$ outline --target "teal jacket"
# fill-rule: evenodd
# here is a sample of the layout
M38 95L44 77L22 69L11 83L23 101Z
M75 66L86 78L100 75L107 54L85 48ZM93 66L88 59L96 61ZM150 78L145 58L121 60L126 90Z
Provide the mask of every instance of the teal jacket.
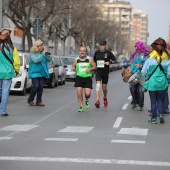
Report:
M18 72L20 71L20 60L17 49L16 48L12 49L6 42L5 45L7 48L4 47L4 51L8 57L12 62L13 64L10 63L6 58L2 52L1 50L0 52L0 79L11 79L15 77L15 71ZM2 46L1 42L0 45Z
M147 80L144 84L143 87L148 90L151 91L155 91L164 90L168 85L168 80L166 80L170 78L170 60L164 61L161 62L162 68L163 66L164 74L160 69L158 65L158 67L153 74L152 73L156 67L158 64L156 60L157 59L152 59L148 58L145 63L142 69L141 73L146 75L146 81ZM148 81L147 79L151 74L152 74L152 75L149 79Z
M146 60L148 57L146 54L142 53L140 54L136 54L132 60L132 64L130 68L130 70L131 70L133 74L137 72L140 73L141 73L142 68L141 70L141 68L137 68L135 64L138 64L143 65Z
M51 59L50 55L46 54L48 55L44 55L43 53L39 52L37 53L30 53L29 57L30 59L28 72L29 74L29 78L34 78L41 77L48 78L50 77L48 67L47 62L50 62L51 60Z

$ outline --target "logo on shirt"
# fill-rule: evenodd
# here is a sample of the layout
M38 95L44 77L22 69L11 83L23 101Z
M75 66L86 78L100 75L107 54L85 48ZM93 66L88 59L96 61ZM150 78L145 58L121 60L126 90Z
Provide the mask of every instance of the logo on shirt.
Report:
M107 54L106 52L104 58L107 58Z

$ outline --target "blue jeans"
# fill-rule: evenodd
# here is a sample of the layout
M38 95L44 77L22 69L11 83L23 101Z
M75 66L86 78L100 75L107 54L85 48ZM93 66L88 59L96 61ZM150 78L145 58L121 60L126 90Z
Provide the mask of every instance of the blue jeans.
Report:
M38 77L36 78L32 78L32 85L30 93L28 100L28 102L33 102L34 100L35 94L36 96L36 103L42 102L43 85L44 83L44 77Z
M163 112L166 113L164 112L169 112L169 98L168 91L168 87L167 87L164 92L165 92L163 99Z
M0 114L6 114L7 112L7 105L10 91L11 83L12 83L12 79L0 79L0 91L1 97L0 110Z
M163 114L163 97L165 93L165 90L161 90L159 91L149 91L150 98L151 104L151 106L152 118L156 118L157 116L157 110L159 114Z

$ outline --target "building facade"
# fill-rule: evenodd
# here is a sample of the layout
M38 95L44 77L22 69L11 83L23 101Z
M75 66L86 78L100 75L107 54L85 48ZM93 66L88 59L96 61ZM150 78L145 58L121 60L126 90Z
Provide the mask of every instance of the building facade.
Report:
M130 28L131 18L132 8L130 3L122 0L98 0L96 1L97 5L101 11L101 18L105 20L112 21L112 23L118 27L117 29L121 35L127 38L129 38L130 32Z
M131 33L131 37L132 41L141 41L145 44L147 45L147 39L149 35L148 30L148 18L147 13L141 10L134 10L132 16L132 22Z

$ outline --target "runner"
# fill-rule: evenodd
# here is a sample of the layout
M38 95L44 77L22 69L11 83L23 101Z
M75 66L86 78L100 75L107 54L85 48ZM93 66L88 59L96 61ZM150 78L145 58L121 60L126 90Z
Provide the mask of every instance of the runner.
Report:
M97 68L95 63L91 57L87 56L87 51L86 47L80 47L79 54L80 56L74 59L73 65L72 66L72 70L77 72L75 73L77 74L74 87L78 88L77 89L77 95L80 106L80 107L78 110L78 112L83 112L84 109L83 104L83 90L84 88L85 98L85 105L87 110L90 106L89 103L89 99L91 95L92 83L92 71L93 71Z
M112 53L112 52L106 49L107 42L104 40L105 41L101 41L99 45L100 45L99 47L100 49L99 50L95 52L94 56L94 60L97 66L96 75L96 99L97 99L95 103L96 108L100 108L100 92L101 80L102 82L102 87L104 98L103 96L104 107L107 107L108 103L107 96L107 85L109 77L109 68L110 60L117 62L116 58L115 57Z

